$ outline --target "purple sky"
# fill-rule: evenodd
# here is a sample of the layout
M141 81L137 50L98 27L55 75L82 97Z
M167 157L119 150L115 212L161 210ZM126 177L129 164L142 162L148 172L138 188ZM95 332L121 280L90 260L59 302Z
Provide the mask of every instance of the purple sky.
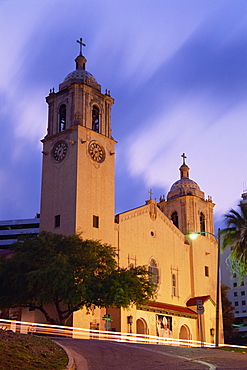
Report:
M113 136L118 142L116 150L116 213L142 205L149 196L148 192L151 187L155 197L165 194L179 177L178 169L182 162L181 153L186 152L191 178L197 182L206 195L211 195L216 204L215 215L217 220L232 207L236 207L247 182L246 166L247 162L247 2L242 0L151 0L66 0L53 1L9 0L0 2L0 33L1 37L0 70L0 125L1 129L0 164L0 219L31 218L39 211L41 172L41 140L46 133L47 119L47 108L44 98L54 86L55 92L67 74L75 69L74 59L80 53L76 40L81 37L86 44L83 52L88 61L87 68L102 86L102 91L109 89L115 101L112 113Z

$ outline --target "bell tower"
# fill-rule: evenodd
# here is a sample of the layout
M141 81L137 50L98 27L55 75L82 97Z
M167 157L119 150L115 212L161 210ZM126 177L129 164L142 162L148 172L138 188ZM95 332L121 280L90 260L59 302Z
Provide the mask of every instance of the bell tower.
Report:
M183 158L183 162L179 169L180 173L180 179L173 184L167 196L167 201L161 198L161 202L158 205L162 212L185 234L192 232L207 232L214 233L213 209L214 205L210 196L206 201L204 193L196 182L189 178L189 167L186 163L186 156L184 152L181 156Z
M63 82L59 86L59 91L50 90L50 94L46 98L48 105L48 127L47 134L43 140L43 157L40 229L64 234L81 233L83 238L102 239L106 242L114 243L114 150L115 142L111 134L111 106L115 103L108 90L103 94L99 85L93 75L86 70L86 59L82 54L82 46L85 46L80 38L80 53L75 60L77 69L67 75Z

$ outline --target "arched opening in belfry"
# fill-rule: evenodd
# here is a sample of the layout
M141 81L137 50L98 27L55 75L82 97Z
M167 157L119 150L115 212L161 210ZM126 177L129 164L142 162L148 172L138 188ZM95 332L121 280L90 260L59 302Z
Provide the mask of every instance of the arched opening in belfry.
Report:
M200 231L201 233L205 233L206 229L205 231L205 217L203 213L201 211L200 216Z
M66 128L66 105L64 104L62 104L59 109L59 132L64 131Z
M178 214L175 210L171 215L171 220L176 227L178 228L179 226L178 218Z
M99 108L95 105L93 105L92 110L92 130L96 132L99 132L100 121L100 117Z

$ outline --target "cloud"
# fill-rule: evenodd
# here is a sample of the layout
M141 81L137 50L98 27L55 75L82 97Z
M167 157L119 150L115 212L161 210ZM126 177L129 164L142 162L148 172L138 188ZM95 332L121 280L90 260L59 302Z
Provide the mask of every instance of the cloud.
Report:
M6 160L0 166L2 185L6 195L5 207L0 207L2 218L8 208L13 217L36 212L40 190L33 188L33 183L38 188L40 172L40 139L45 135L47 120L47 108L44 97L54 85L56 91L59 84L67 74L74 69L74 58L79 50L75 40L82 36L86 44L85 53L88 60L88 70L94 74L99 83L111 90L116 103L113 109L113 135L119 142L117 149L117 183L124 183L129 180L128 194L133 193L133 200L152 186L167 190L177 178L181 152L186 152L191 170L191 176L206 191L213 196L221 208L239 195L239 189L246 180L243 168L246 161L245 144L246 140L245 131L247 77L246 56L247 28L246 24L247 4L241 1L209 0L183 2L175 0L171 1L155 0L151 2L140 0L119 2L114 0L96 1L86 0L29 2L9 0L0 4L0 31L2 36L0 62L0 97L2 140L0 153ZM117 204L122 201L122 193L118 195ZM27 198L32 191L33 197L32 201ZM24 208L24 198L28 204ZM17 183L19 188L14 192Z

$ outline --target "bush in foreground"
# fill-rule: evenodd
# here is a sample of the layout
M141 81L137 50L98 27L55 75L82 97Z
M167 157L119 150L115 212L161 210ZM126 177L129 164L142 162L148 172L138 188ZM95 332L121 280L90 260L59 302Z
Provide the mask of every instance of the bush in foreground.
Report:
M7 370L11 369L20 370L33 370L37 369L48 370L52 369L55 370L61 370L66 368L68 361L67 355L63 349L54 342L48 339L29 335L21 334L3 330L0 329L0 370Z

